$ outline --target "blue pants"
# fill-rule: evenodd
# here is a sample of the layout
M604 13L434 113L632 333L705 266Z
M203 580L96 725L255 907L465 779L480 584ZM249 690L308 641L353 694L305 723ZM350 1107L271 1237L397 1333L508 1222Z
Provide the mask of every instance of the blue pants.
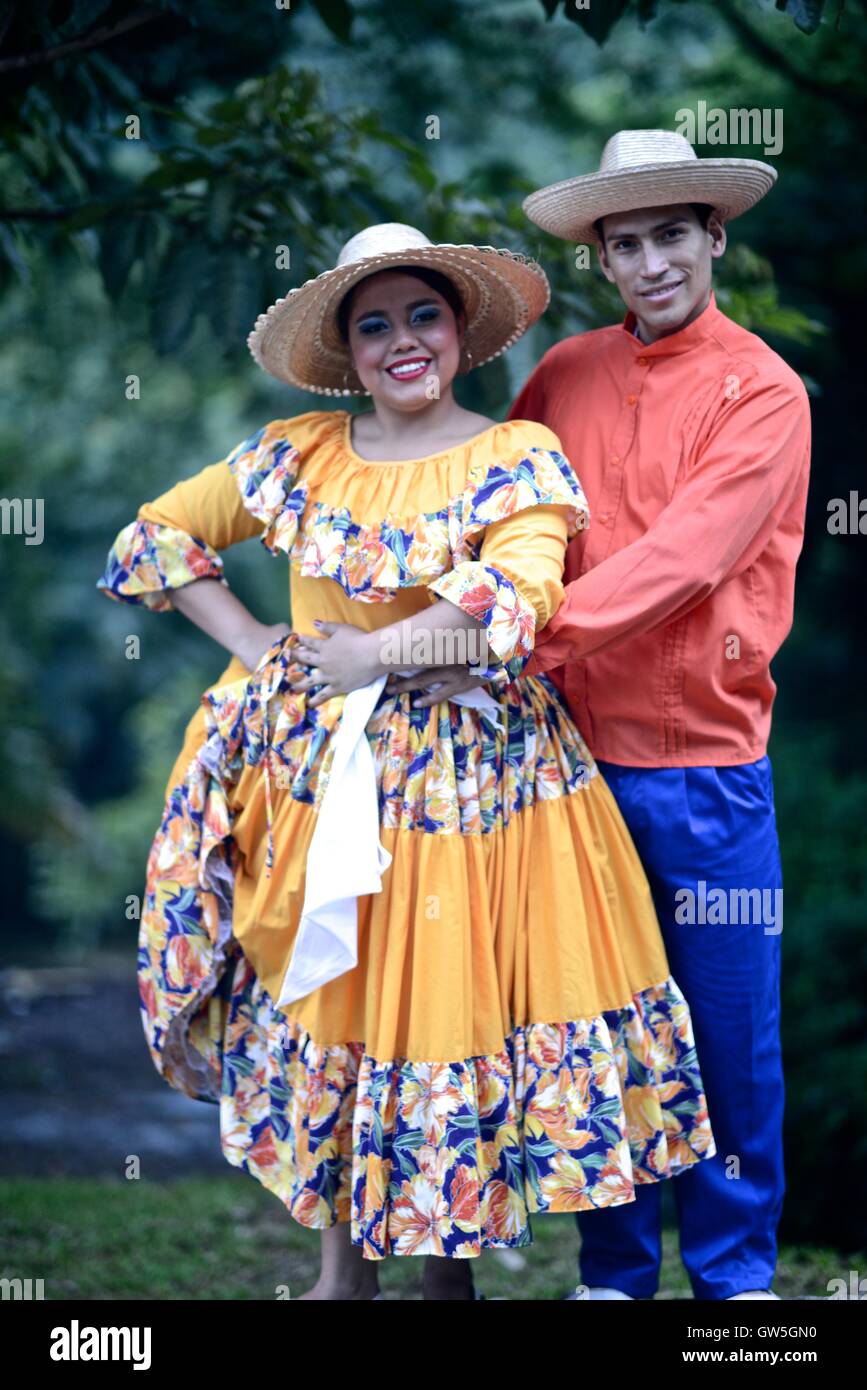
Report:
M779 995L782 918L756 923L754 913L724 906L722 923L700 904L715 887L724 890L716 899L732 903L732 890L765 889L764 902L781 904L782 877L774 808L771 764L766 756L754 763L734 766L648 769L598 763L631 833L651 886L672 973L689 1005L717 1154L671 1180L679 1220L680 1250L696 1299L723 1299L742 1290L771 1288L776 1262L776 1233L785 1189L782 1143L784 1092L779 1031ZM579 1213L581 1282L587 1286L612 1286L636 1298L651 1298L657 1290L661 1255L661 1182L638 1186L634 1204ZM688 921L690 900L698 905Z

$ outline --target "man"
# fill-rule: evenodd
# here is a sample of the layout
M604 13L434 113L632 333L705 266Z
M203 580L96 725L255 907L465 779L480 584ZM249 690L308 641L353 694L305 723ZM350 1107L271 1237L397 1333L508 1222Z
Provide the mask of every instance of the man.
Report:
M684 137L665 131L622 131L608 140L598 173L570 179L530 195L524 209L538 225L577 244L596 243L603 274L616 285L628 311L622 325L569 337L547 352L513 405L510 417L536 419L555 431L588 496L592 523L567 548L565 602L540 634L524 675L547 672L561 690L623 813L651 883L672 971L690 1006L717 1154L674 1182L682 1256L698 1299L773 1298L777 1227L784 1194L782 1127L784 1096L779 1030L781 870L767 745L775 690L768 665L791 627L795 568L802 544L809 468L810 422L807 395L799 378L772 349L720 312L712 290L712 264L726 249L726 224L769 192L777 173L759 160L699 159ZM591 1299L651 1298L657 1290L661 1256L660 1183L640 1185L634 1204L576 1215L582 1237L581 1276Z

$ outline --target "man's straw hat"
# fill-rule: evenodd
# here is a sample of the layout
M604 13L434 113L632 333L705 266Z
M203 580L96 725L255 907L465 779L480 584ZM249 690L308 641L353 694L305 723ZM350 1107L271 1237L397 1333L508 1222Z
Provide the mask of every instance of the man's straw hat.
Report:
M649 207L696 202L710 204L726 222L748 210L768 192L777 178L777 171L762 161L743 158L717 158L699 159L692 145L681 134L665 130L626 130L615 133L605 144L598 172L564 180L536 191L525 199L522 206L528 217L544 230L577 243L599 242L592 223L600 217Z
M533 260L505 249L470 245L434 244L418 229L397 222L369 226L345 243L335 266L291 291L259 316L247 342L254 359L270 374L294 386L325 395L366 395L355 371L350 351L339 335L337 320L338 305L352 286L373 273L391 267L410 266L429 267L446 275L456 288L466 311L467 323L462 358L464 372L491 360L509 348L547 308L551 290L543 269Z

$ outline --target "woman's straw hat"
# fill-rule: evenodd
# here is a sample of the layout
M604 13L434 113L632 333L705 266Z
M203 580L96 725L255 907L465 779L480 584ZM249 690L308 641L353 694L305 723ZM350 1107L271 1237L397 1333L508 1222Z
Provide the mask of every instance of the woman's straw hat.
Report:
M523 210L532 221L545 230L576 243L599 242L593 224L599 217L648 207L697 202L710 204L725 222L748 210L768 192L777 178L777 171L762 161L743 158L699 158L686 137L668 130L626 130L615 133L605 144L598 172L565 180L536 191L523 200Z
M457 289L466 312L467 323L464 341L465 371L489 361L508 349L547 308L551 290L543 269L533 260L505 249L470 245L434 244L418 229L397 222L369 226L345 243L335 266L288 293L259 316L247 342L254 359L270 374L294 386L325 395L367 395L355 371L350 350L340 336L337 323L338 305L350 288L368 275L390 267L407 266L431 267L447 276Z

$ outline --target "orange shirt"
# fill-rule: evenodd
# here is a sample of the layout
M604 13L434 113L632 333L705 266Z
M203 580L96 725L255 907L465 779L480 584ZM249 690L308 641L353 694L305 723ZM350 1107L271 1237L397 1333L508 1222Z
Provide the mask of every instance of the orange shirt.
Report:
M571 541L566 553L564 602L538 637L525 676L547 671L561 690L594 756L617 764L651 767L739 764L756 760L766 752L776 687L768 666L792 625L795 566L802 547L810 455L810 406L801 380L770 347L719 311L713 295L707 308L689 326L648 346L635 337L632 313L619 325L566 338L546 353L514 403L509 416L542 422L557 434L589 500L591 524Z

